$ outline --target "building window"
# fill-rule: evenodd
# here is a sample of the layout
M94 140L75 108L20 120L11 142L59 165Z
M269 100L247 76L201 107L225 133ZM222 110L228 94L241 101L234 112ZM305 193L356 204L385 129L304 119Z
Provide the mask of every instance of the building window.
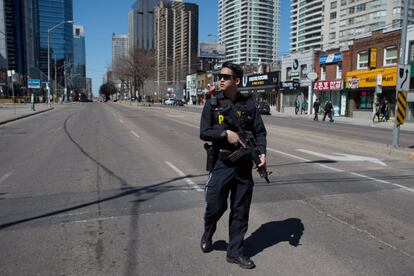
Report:
M322 81L326 80L326 70L325 66L321 66L320 76L320 80Z
M331 20L336 19L337 15L337 13L335 12L331 12L330 14L330 18Z
M336 38L336 34L337 33L333 32L329 34L329 38L331 39L335 39Z
M364 2L363 4L359 4L356 6L356 10L357 12L361 12L366 10L366 5Z
M336 79L342 79L342 63L338 63L337 65L336 72Z
M413 62L414 60L414 41L410 41L409 44L408 62Z
M398 56L397 53L397 48L395 47L384 48L384 66L396 65L397 63Z
M336 9L337 7L337 2L335 1L330 3L330 8L332 9Z
M307 68L307 64L302 64L300 68L300 77L302 78L306 78Z
M287 80L291 80L291 74L292 68L291 67L287 67L286 70L286 78Z
M357 60L357 68L358 70L363 69L368 69L368 53L369 52L366 51L358 53Z
M345 6L347 3L347 1L345 0L341 0L341 6Z
M351 14L355 13L355 7L349 7L349 14Z

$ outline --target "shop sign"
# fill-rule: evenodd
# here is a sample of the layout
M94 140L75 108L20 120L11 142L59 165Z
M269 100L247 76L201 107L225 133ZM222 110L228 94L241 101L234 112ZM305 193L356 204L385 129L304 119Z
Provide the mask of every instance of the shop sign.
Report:
M355 78L350 78L348 79L348 83L347 87L352 88L350 89L354 89L359 88L359 85L360 79L358 78L353 77Z
M377 75L382 75L382 87L392 87L397 85L397 67L391 67L389 68L384 68L372 70L364 70L348 72L347 75L347 80L346 84L347 88L355 89L356 88L374 88L377 84ZM357 78L359 81L358 86L354 86Z
M279 70L274 72L270 72L263 74L248 75L242 77L241 87L254 87L270 85L277 86L279 83L279 78L280 74Z
M376 60L377 52L376 48L369 48L369 59L368 61L370 70L371 69L375 69L376 67Z
M339 52L336 53L327 55L320 56L320 64L323 64L334 63L342 61L342 54Z
M314 83L313 89L316 90L341 90L342 88L342 80L336 80L332 81L319 81Z

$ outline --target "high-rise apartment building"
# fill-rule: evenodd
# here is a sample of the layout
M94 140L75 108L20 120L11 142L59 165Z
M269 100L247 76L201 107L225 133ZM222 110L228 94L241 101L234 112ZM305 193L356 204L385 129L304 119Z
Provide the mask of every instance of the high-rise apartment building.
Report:
M280 0L218 0L218 14L219 42L226 46L226 60L242 64L271 63L275 61L278 53L279 43L280 9Z
M157 78L158 84L163 83L180 83L184 86L186 76L196 71L199 67L197 55L198 45L198 5L194 4L175 1L171 2L167 1L161 1L159 5L155 8L155 34L156 56Z
M291 7L291 27L290 38L291 36L290 48L290 52L303 51L310 49L319 49L326 50L352 45L355 36L361 35L372 31L379 28L396 28L401 27L403 12L403 0L305 0L292 0ZM412 3L409 8L412 10Z
M290 45L290 52L305 51L311 49L322 49L322 37L323 15L324 0L291 0L291 10Z
M73 70L73 84L74 88L79 90L83 92L86 90L86 68L85 39L85 35L84 26L80 25L73 25L73 39L74 49L73 53L74 57Z
M325 0L325 10L323 30L324 30L323 41L323 49L335 48L353 44L353 38L358 35L364 34L380 28L397 28L402 26L403 8L403 0L358 0L360 1L347 0L329 1Z
M119 35L113 34L112 37L112 65L113 69L117 67L122 58L127 56L128 54L128 35Z
M131 9L128 14L128 25L129 51L135 48L146 49L151 49L155 48L154 43L154 8L159 4L160 0L137 0L133 5Z

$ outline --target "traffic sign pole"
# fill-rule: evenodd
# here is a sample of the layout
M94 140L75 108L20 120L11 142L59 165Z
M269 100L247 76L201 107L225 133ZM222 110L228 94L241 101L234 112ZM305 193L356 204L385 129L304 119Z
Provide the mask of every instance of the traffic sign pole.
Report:
M404 65L405 63L406 41L407 32L407 28L409 0L404 0L404 9L403 24L401 30L401 36L400 57L400 64ZM399 140L400 126L397 121L398 107L398 94L396 90L395 113L394 127L392 133L392 146L395 147L399 147ZM396 77L400 78L400 76L399 72L397 72L398 76Z

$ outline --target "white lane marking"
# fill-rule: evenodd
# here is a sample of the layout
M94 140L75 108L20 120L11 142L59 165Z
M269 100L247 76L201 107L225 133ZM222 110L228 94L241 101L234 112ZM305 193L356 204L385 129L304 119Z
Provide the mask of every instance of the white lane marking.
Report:
M140 136L132 130L131 131L131 132L135 137L140 138Z
M330 154L330 155L303 149L296 149L296 150L307 154L312 155L330 160L337 161L366 161L374 163L383 166L387 166L385 163L376 158L368 157L364 156L354 155L339 153L335 153L335 155Z
M122 119L119 119L120 123L124 123Z
M414 189L399 184L393 183L376 178L361 174L350 171L346 171L338 169L322 164L317 163L313 163L313 164L327 169L330 170L338 172L342 172L350 174L359 177L368 179L377 182L394 186L405 190L410 192L414 192ZM270 148L267 148L267 150L273 152L287 156L291 158L303 161L310 162L312 161L295 155L290 154Z
M171 163L167 161L164 162L170 167L181 177L185 177L184 180L185 181L193 188L198 191L203 191L198 185L189 178L185 176L184 172L183 172L176 167Z
M166 116L171 117L182 118L185 116L183 115L170 115L172 114Z
M5 174L1 177L0 178L0 185L8 179L6 178L8 178L12 175L14 171L11 171Z

